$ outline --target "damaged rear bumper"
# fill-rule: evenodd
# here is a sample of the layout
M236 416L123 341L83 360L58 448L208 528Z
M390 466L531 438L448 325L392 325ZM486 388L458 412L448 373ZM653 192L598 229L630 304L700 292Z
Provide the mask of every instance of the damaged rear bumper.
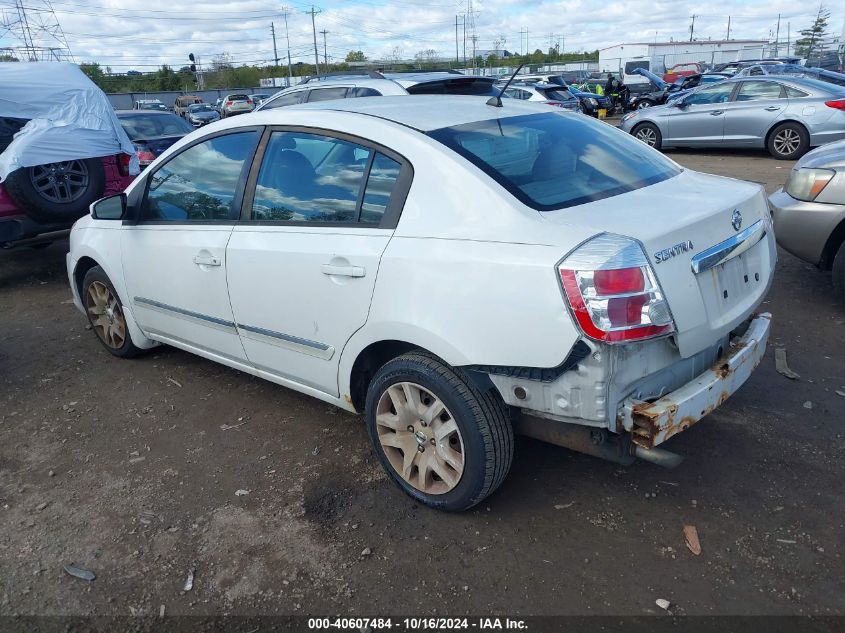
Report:
M621 403L618 424L631 432L631 439L635 444L644 448L652 448L666 441L674 435L687 429L723 403L748 379L763 357L770 330L771 313L761 313L752 318L742 336L731 341L730 350L716 361L711 368L683 386L653 402L639 401L631 397Z

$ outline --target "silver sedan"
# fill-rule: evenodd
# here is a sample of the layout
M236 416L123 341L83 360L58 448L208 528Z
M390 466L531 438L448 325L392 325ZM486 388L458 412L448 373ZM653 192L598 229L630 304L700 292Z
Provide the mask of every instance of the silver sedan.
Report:
M770 196L777 241L785 249L800 258L824 270L832 270L834 287L842 299L845 300L845 140L818 148L800 159L791 171L784 187Z
M656 149L668 147L710 147L765 148L777 159L797 159L812 147L845 138L845 88L805 77L768 76L757 78L735 78L699 88L683 98L666 105L635 111L624 116L620 128Z

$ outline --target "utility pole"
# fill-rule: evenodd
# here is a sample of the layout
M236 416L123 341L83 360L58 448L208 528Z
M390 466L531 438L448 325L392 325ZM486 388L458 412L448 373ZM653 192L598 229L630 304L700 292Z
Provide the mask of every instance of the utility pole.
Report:
M327 51L326 36L328 32L329 31L325 30L325 29L319 32L323 35L324 45L324 66L326 70L327 73L328 71L328 62Z
M463 36L463 64L465 68L467 61L466 48L467 39L466 32L466 14L463 14L462 18Z
M273 21L271 24L271 31L273 40L274 58L275 62L275 66L278 67L279 63L279 59L277 51L277 47L275 30Z
M287 9L284 13L285 27L286 38L287 44L287 60L288 70L287 87L290 87L292 80L292 70L291 65L290 46L288 26L287 16L289 15Z
M730 34L731 20L731 16L728 16L727 34L726 39L726 40L730 40Z
M455 20L455 34L456 56L456 65L460 64L459 63L459 58L458 35L458 16L456 13Z
M779 12L778 17L775 39L775 45L774 56L778 56L778 49L779 35L781 15Z
M690 40L688 41L692 42L693 41L694 31L694 24L696 16L694 13L691 17L690 34Z
M315 18L316 14L320 13L322 11L315 10L313 4L311 10L303 13L311 14L312 22L312 28L314 49L315 61L315 72L318 77L319 75L319 65L316 33Z
M789 21L787 24L787 56L791 55L790 54L790 46L791 24Z

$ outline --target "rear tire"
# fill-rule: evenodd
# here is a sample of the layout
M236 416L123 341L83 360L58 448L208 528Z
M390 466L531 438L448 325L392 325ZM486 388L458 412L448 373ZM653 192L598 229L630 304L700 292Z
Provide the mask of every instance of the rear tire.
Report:
M129 358L139 355L143 350L135 346L131 339L124 314L124 307L111 281L100 266L95 266L87 271L82 283L80 298L92 329L103 346L113 355L122 358Z
M832 271L832 279L835 293L841 302L845 302L845 241L840 246L833 262Z
M74 160L22 168L10 174L4 184L9 194L25 213L36 221L44 224L57 223L70 224L88 212L90 204L102 197L105 187L105 172L101 158Z
M495 491L508 473L513 458L514 440L505 405L494 391L482 392L460 371L449 366L425 351L416 350L393 359L379 369L370 384L366 399L366 424L374 450L381 464L395 484L418 502L444 511L463 511L478 504Z
M785 122L774 127L769 134L767 142L767 148L770 154L775 158L779 160L796 160L805 154L809 149L810 142L809 135L806 130L801 124L790 122Z
M638 125L633 128L631 132L632 136L643 142L647 145L655 149L660 150L662 146L662 136L658 127L652 123L647 122Z

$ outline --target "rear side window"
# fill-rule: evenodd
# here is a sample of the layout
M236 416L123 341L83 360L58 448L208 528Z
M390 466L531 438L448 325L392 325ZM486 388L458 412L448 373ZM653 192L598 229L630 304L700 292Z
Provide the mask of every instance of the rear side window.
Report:
M769 99L779 99L783 96L780 84L774 82L758 81L749 81L742 83L735 99L738 102Z
M523 203L542 211L564 208L625 193L671 178L681 172L674 164L632 137L609 128L606 124L580 116L554 113L543 113L476 122L432 131L429 135L453 150L484 171Z
M795 88L788 86L784 86L787 96L791 98L799 98L808 96L806 93Z
M358 87L350 90L355 92L347 96L358 97L383 96L379 91L372 88L364 87Z
M574 98L567 90L546 89L545 94L549 99L553 100L562 101L566 101L570 100Z
M291 93L285 94L263 104L261 108L262 111L272 109L298 104L303 102L308 91L300 90Z
M308 102L324 101L327 100L342 99L346 97L348 89L345 86L341 88L320 88L311 90L308 98Z
M237 218L239 209L234 209L238 186L246 161L251 160L258 136L258 132L250 131L219 136L193 146L178 154L156 170L149 180L148 189L141 213L141 219L146 221L191 222L232 220Z
M380 153L376 153L370 170L361 209L360 219L361 223L378 224L381 220L388 206L392 192L398 179L401 167L399 163Z
M399 163L371 149L344 139L303 132L274 132L270 138L262 162L256 185L250 218L258 221L324 223L355 223L378 225L387 209L401 169Z

